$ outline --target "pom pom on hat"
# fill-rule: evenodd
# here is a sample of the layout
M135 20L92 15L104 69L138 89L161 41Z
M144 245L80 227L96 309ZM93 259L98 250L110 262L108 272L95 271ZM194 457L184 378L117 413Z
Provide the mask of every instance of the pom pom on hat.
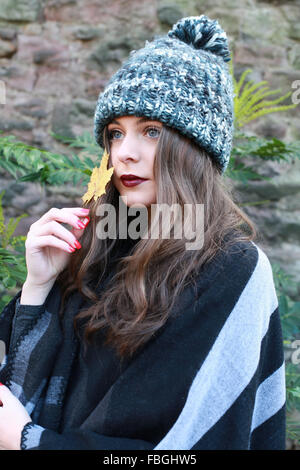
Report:
M220 26L217 20L212 20L204 15L194 17L192 16L183 18L173 25L173 29L168 32L168 36L172 38L177 38L189 45L191 45L196 49L203 49L223 57L223 61L227 62L231 60L227 37L226 33Z

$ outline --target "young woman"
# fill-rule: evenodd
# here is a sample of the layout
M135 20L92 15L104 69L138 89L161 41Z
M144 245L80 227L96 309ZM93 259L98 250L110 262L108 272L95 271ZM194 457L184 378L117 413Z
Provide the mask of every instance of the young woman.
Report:
M6 354L0 370L0 445L2 449L134 449L285 449L285 381L281 326L271 266L266 254L254 242L257 235L254 225L233 201L230 188L224 181L223 174L229 162L233 128L233 100L232 85L226 63L229 57L226 35L217 22L203 16L180 19L166 37L157 38L139 51L134 51L99 96L95 114L95 138L109 154L109 167L114 167L113 175L101 197L89 201L86 208L52 208L30 227L26 242L27 277L22 289L0 314L0 339L6 344ZM171 232L178 228L186 207L204 206L203 218L196 225L196 236L203 232L202 244L196 249L186 249L196 222L188 214L181 237L151 237L151 230L159 221L151 208L180 207L171 217ZM116 237L100 237L103 205L115 210ZM146 213L137 236L123 236L136 220L131 211L137 208ZM166 212L162 213L162 228L167 224ZM134 175L135 181L130 183L128 175Z

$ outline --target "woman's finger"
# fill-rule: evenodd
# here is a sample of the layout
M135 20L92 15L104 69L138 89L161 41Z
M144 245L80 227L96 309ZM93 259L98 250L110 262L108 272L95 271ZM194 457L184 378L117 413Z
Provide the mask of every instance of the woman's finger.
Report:
M56 248L61 249L69 253L71 253L75 248L67 242L60 239L52 235L45 235L43 236L32 236L26 240L25 244L26 250L32 250L36 248L48 247L52 247Z
M54 220L53 220L49 222L36 228L30 235L30 237L34 236L34 238L47 235L53 235L66 242L71 246L75 246L75 244L77 240L74 234L59 223Z
M87 214L86 210L79 208L70 209L68 208L58 209L56 208L52 208L42 216L38 221L34 222L31 226L30 231L34 231L37 227L46 223L50 221L55 220L59 222L66 223L74 227L75 228L79 229L83 228L82 223L79 217L85 217Z

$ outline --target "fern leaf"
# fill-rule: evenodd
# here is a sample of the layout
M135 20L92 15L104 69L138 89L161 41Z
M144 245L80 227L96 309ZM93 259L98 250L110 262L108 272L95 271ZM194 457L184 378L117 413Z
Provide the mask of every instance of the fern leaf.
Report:
M247 75L252 72L252 69L246 69L242 74L238 82L236 82L236 85L235 92L237 96L239 94L243 84Z
M243 90L242 94L239 97L238 101L241 107L245 106L248 101L250 96L250 99L259 99L259 95L265 90L269 89L269 87L262 87L264 88L255 93L253 93L254 91L255 90L261 86L262 82L261 82L257 84L255 84L249 88L246 87L246 90Z
M279 103L283 101L289 96L290 96L291 92L288 92L286 95L279 97L278 98L274 100L270 100L262 101L257 104L251 108L251 112L256 111L262 108L274 105ZM265 94L265 96L267 96L273 92L268 92L270 93ZM294 106L296 105L291 105ZM288 106L290 106L289 104Z
M271 100L262 101L256 105L256 106L252 107L251 111L257 106L257 107L259 106L258 110L259 109L264 106L263 105L263 103L266 107L271 106L277 104L282 101L284 101L287 97L291 95L291 92L288 92L287 94L277 98L278 99L273 100L269 101ZM264 94L263 95L263 96L259 98L261 99L274 93L274 91L271 91ZM293 107L296 105L292 105ZM290 106L289 104L288 106Z
M5 191L3 190L0 195L0 235L2 234L5 229L4 220L3 210L2 203L2 199L4 195Z
M265 87L251 96L251 95L244 99L240 101L239 110L236 117L238 122L239 123L243 121L244 116L249 114L249 112L248 112L252 105L253 104L260 100L264 95L264 90L268 90L268 87Z
M28 216L28 214L22 214L14 219L10 218L8 222L6 227L4 231L4 234L2 238L2 243L1 243L3 248L6 248L7 246L10 242L11 237L15 230L21 219Z
M283 111L288 110L295 107L295 105L288 105L284 106L276 107L268 109L264 109L256 113L252 114L249 118L244 120L243 124L245 124L251 121L252 120L257 119L257 118L267 114L279 111Z

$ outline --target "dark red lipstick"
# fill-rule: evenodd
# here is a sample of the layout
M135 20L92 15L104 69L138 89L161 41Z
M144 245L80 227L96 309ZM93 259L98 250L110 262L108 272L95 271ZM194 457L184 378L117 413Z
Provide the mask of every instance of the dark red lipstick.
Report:
M143 182L147 180L147 179L139 177L139 176L131 174L123 174L120 178L125 187L132 187L142 183Z

